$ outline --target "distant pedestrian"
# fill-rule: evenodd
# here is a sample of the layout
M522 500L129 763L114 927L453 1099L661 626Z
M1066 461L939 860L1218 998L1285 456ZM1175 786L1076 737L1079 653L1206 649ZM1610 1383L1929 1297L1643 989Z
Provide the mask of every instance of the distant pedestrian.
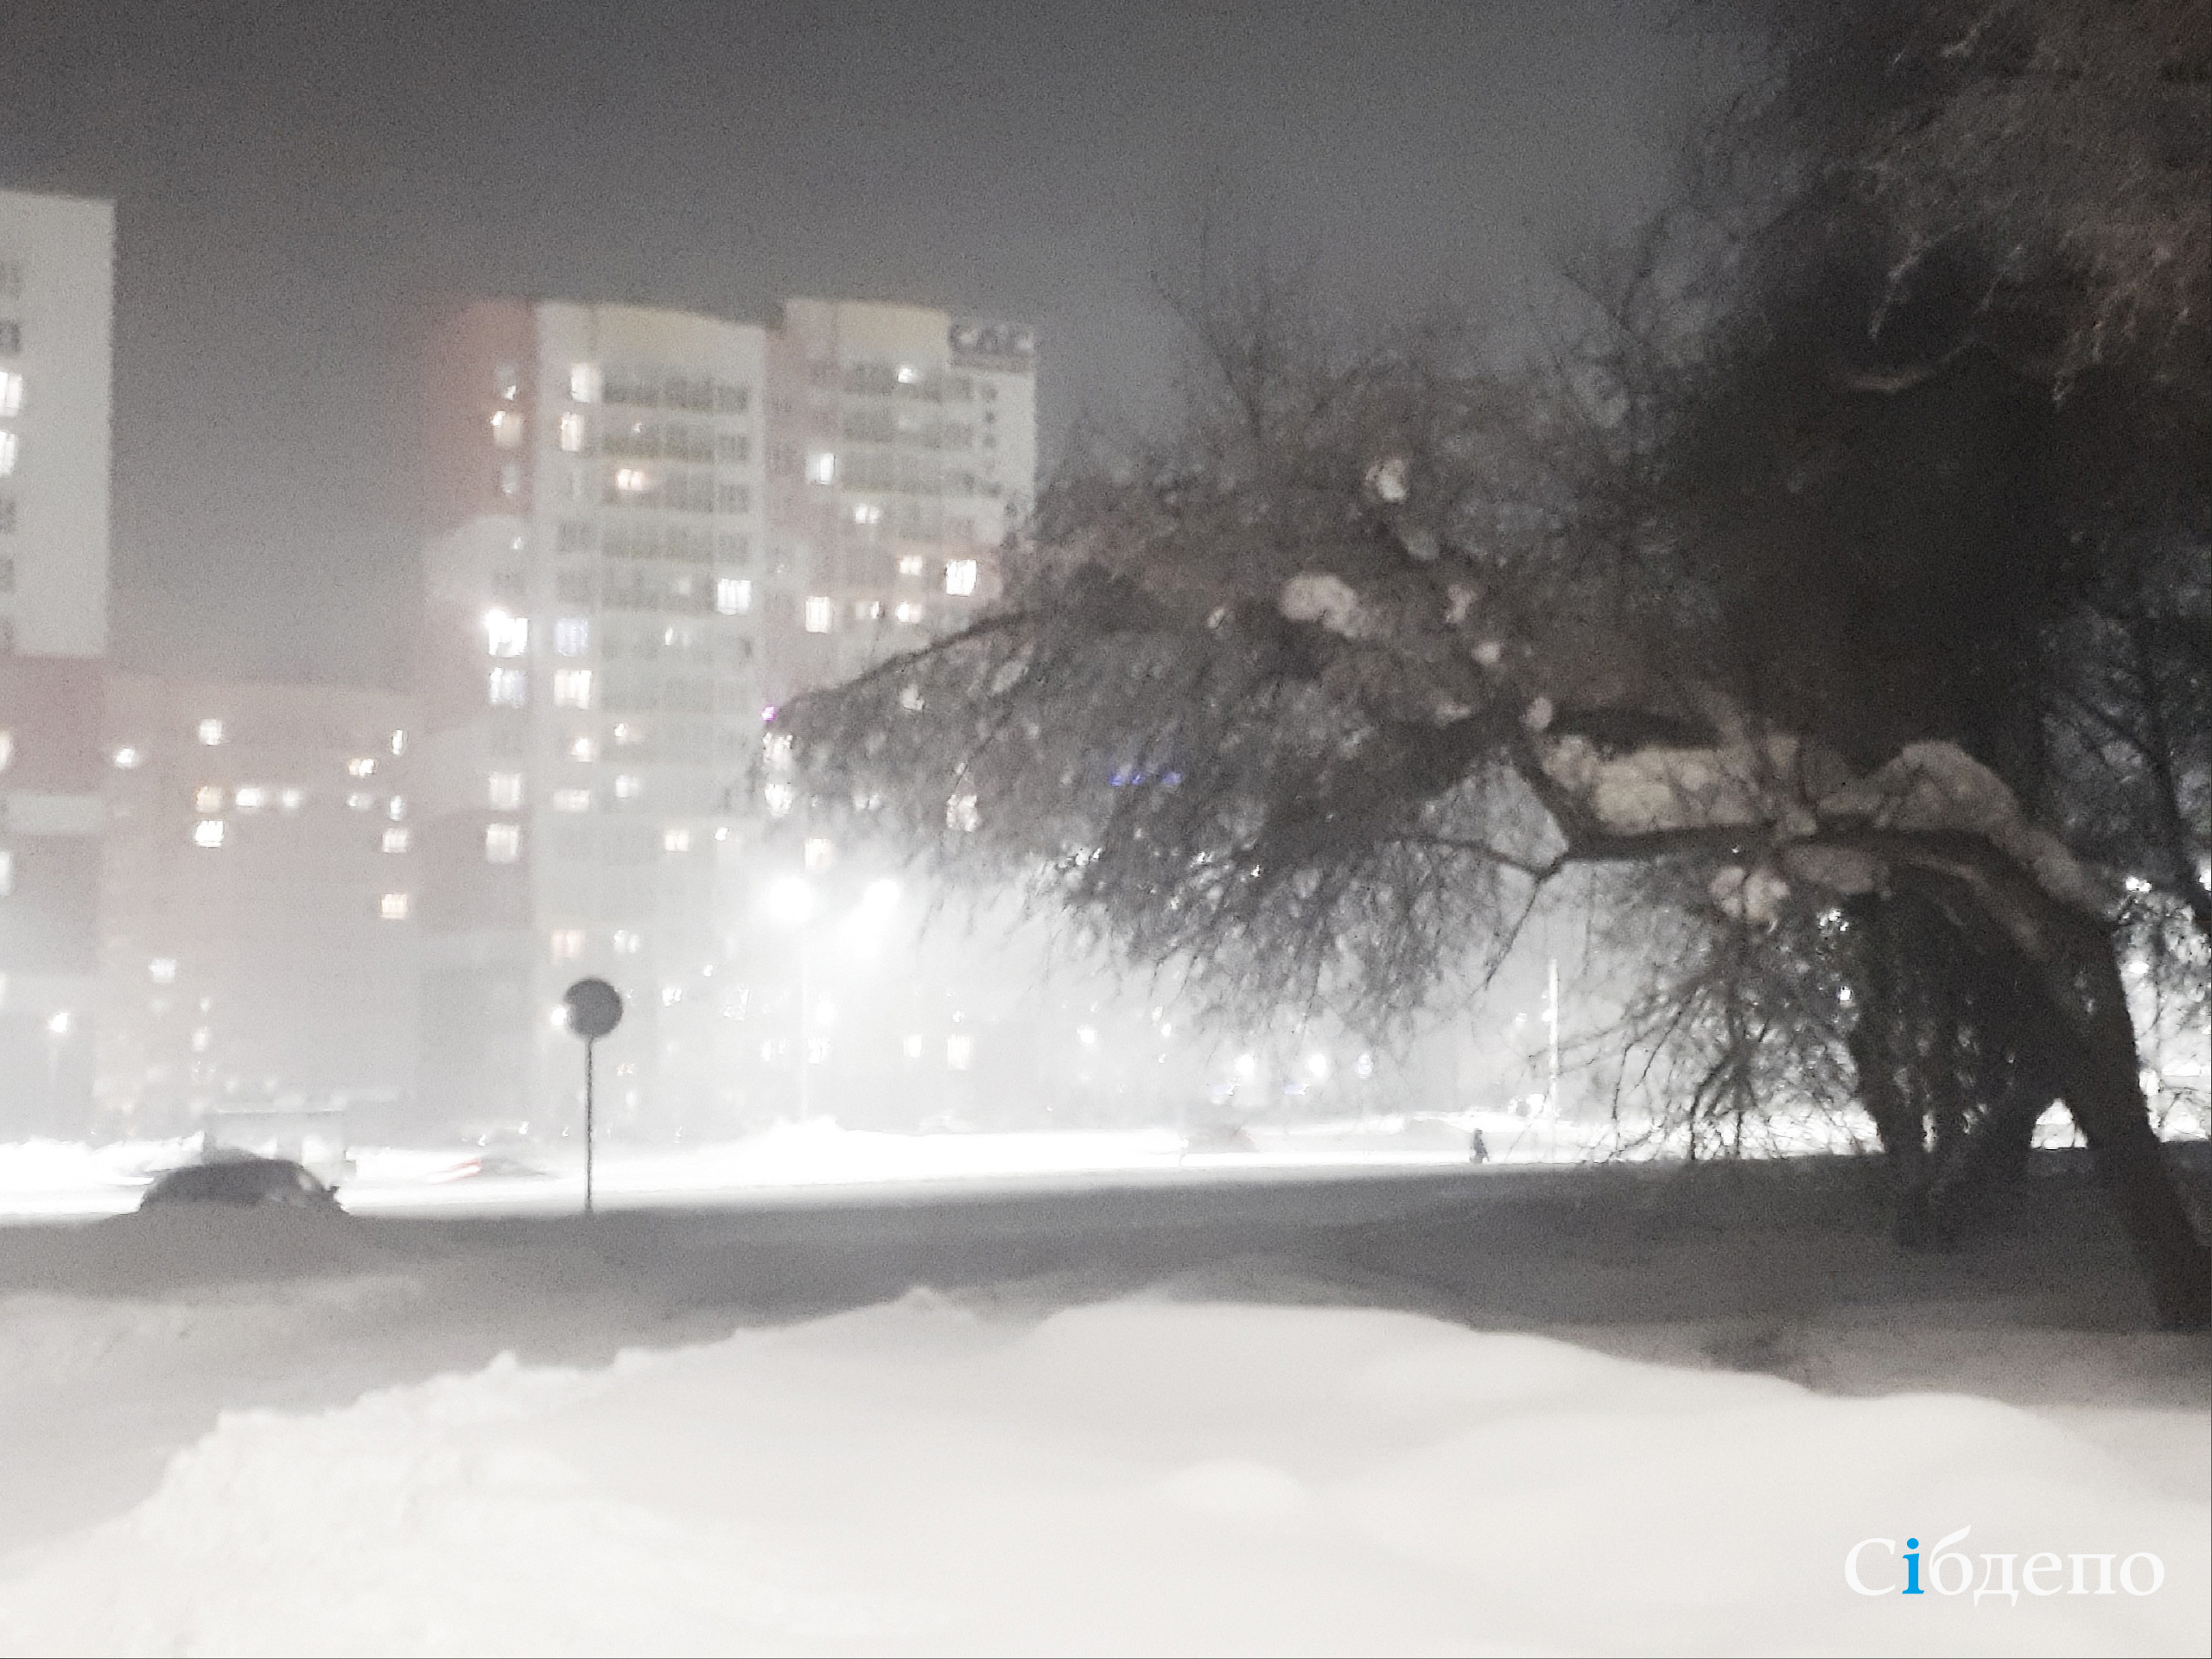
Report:
M1473 1130L1470 1147L1471 1161L1478 1165L1486 1163L1489 1160L1489 1152L1484 1134L1479 1127Z

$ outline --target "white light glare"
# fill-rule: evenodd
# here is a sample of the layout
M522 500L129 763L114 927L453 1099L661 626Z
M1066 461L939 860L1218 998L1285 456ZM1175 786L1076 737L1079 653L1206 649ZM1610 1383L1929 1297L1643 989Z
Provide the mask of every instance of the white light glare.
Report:
M814 896L811 887L801 876L787 875L772 883L766 890L766 905L771 917L781 925L801 926L810 918L814 909Z

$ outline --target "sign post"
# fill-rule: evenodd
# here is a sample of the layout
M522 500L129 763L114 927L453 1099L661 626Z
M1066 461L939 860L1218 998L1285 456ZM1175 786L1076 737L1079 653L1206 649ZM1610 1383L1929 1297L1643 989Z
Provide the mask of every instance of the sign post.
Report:
M609 982L592 976L574 982L563 995L568 1026L586 1042L586 1150L584 1213L592 1216L594 1207L594 1052L596 1040L612 1032L620 1023L624 1010L620 996Z

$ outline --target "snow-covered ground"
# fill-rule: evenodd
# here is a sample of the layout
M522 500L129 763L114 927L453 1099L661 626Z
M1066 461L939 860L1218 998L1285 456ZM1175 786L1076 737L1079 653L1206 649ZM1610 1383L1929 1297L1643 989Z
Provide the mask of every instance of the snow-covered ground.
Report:
M1148 1178L1394 1168L1428 1170L1466 1166L1473 1132L1482 1128L1490 1158L1500 1165L1578 1161L1605 1146L1605 1128L1497 1114L1406 1116L1245 1129L1236 1145L1189 1141L1171 1128L1063 1132L893 1134L847 1129L828 1120L785 1124L745 1140L686 1147L601 1147L596 1162L596 1195L608 1207L689 1205L812 1188ZM518 1150L490 1159L480 1170L474 1147L423 1148L355 1147L341 1185L345 1206L359 1214L565 1213L579 1208L583 1184L581 1150ZM47 1141L0 1144L0 1219L92 1217L132 1210L152 1173L197 1158L197 1139L89 1144Z
M1901 1296L1821 1236L1685 1226L1680 1207L1560 1241L1542 1208L1485 1235L1449 1207L1424 1224L1493 1252L1511 1239L1513 1294L1554 1313L1517 1330L1474 1328L1379 1281L1309 1277L1295 1261L1233 1257L1143 1287L1064 1276L905 1298L780 1325L701 1295L687 1254L739 1278L771 1253L766 1221L715 1216L446 1224L269 1214L132 1216L86 1227L14 1229L0 1263L1 1652L2204 1652L2212 1642L2212 1430L2204 1410L2206 1345L1988 1294L1975 1306ZM1669 1319L1668 1298L1793 1267L1795 1249L1843 1279L1779 1341L1764 1326ZM1844 1562L1860 1539L1915 1539L1937 1588L2056 1554L2057 1595L1857 1595ZM1645 1321L1594 1328L1567 1289L1592 1277L1586 1246L1651 1290ZM2068 1593L2074 1557L2149 1553L2164 1568L2156 1592ZM1627 1186L1602 1173L1503 1176L1570 1208L1590 1179L1617 1217ZM855 1211L860 1254L931 1259L880 1213ZM1756 1371L1762 1344L1819 1357L1820 1389ZM1340 1181L1280 1191L1318 1217L1353 1214ZM1860 1554L1866 1585L1901 1588L1903 1567L1880 1545ZM1944 1260L1921 1289L1949 1296L1989 1270ZM1396 1247L1465 1280L1425 1234L1401 1230ZM832 1224L809 1211L798 1250L827 1256Z

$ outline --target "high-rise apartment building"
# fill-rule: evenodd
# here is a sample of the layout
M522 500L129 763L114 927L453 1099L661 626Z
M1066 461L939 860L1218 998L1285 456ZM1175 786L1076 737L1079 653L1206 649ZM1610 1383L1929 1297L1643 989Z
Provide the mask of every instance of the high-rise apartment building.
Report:
M105 202L0 191L0 1138L81 1129L90 1098L102 800L101 671L106 646L113 207Z
M416 814L408 776L417 718L412 698L376 689L247 683L200 683L120 674L109 680L105 735L110 775L101 903L101 1001L98 1091L104 1128L124 1134L175 1135L213 1127L224 1113L350 1112L353 1134L404 1137L417 1127L413 1110L417 1014Z
M749 975L759 951L761 820L790 804L755 783L766 709L960 622L996 590L998 549L1034 489L1033 353L1027 331L912 307L797 300L779 329L626 306L484 302L447 321L429 350L428 629L416 790L423 836L423 1086L435 1108L464 1122L505 1128L570 1116L581 1072L574 1040L557 1027L560 990L588 972L610 979L626 998L625 1025L601 1046L601 1107L611 1121L665 1134L725 1130L753 1115L791 1046L762 1041Z

